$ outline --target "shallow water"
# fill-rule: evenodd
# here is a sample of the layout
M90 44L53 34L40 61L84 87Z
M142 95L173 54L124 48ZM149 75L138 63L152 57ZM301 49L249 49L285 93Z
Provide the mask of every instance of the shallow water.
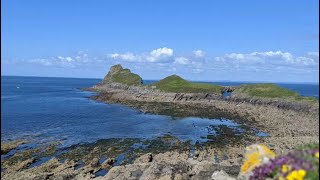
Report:
M201 141L206 141L208 135L218 135L217 127L222 125L232 129L237 133L242 133L248 130L248 127L238 124L231 120L225 119L206 119L194 117L182 118L150 114L144 114L137 110L121 105L114 105L97 102L87 98L95 93L81 91L77 88L89 87L99 83L99 79L52 78L26 77L16 77L2 76L1 89L1 141L25 138L35 140L36 144L54 141L61 141L63 147L75 144L95 141L99 139L116 138L152 138L168 134L178 137L182 140ZM266 136L263 132L252 130L259 135Z

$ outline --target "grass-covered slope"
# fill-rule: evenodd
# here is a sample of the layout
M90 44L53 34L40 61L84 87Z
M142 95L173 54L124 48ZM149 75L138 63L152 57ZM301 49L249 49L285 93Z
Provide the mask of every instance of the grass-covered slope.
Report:
M142 80L140 76L136 74L132 73L131 73L129 69L126 69L122 70L122 71L118 73L113 76L112 81L128 85L140 85Z
M236 87L235 93L243 94L255 97L272 98L277 98L290 100L299 101L307 101L314 102L318 101L316 98L312 97L303 97L298 94L298 93L285 88L283 88L274 84L268 83L264 83L266 84L257 84L247 85L243 85L237 88Z
M139 75L132 73L131 72L129 69L123 69L121 65L116 65L111 67L109 72L106 76L103 81L104 83L109 82L115 82L131 86L132 85L140 85L142 81L142 79Z
M176 75L172 75L163 79L158 82L151 85L152 86L156 86L156 90L157 89L167 92L184 93L221 93L221 92L223 88L224 87L210 84L198 83L194 83L187 81L180 77Z

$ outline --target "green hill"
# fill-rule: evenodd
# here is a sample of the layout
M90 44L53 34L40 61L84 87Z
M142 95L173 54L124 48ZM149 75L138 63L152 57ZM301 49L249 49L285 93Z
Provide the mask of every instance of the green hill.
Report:
M152 84L152 86L156 86L156 90L157 89L167 92L186 93L221 93L221 92L223 88L224 87L215 85L202 83L194 83L187 81L180 77L176 75L172 75L163 79L156 83Z
M142 79L139 75L132 73L131 72L129 69L123 69L121 65L119 64L111 67L109 72L108 73L105 77L102 83L115 82L131 86L132 85L141 85L142 83Z

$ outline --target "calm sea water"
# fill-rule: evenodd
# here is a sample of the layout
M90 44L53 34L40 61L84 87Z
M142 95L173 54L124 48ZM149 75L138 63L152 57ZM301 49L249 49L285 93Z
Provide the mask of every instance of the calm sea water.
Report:
M237 130L238 132L242 132L242 126L230 120L224 119L206 119L194 117L184 118L178 118L167 116L148 114L144 114L137 110L122 105L108 104L97 102L87 98L95 93L81 91L78 88L93 86L101 81L97 79L55 78L23 77L1 76L1 139L4 141L12 139L29 138L36 140L38 142L47 142L55 140L62 140L64 146L85 142L91 142L99 139L110 138L136 137L137 138L152 138L166 134L170 134L178 137L183 140L202 141L204 137L217 133L210 127L220 125L224 125ZM304 95L318 96L318 86L296 84L289 86Z

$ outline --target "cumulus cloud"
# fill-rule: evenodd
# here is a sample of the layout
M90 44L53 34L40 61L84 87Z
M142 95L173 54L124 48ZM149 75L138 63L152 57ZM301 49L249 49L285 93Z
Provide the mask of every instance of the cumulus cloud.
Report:
M121 54L117 53L110 54L107 56L113 59L121 60L131 62L141 62L160 63L165 63L170 62L174 59L172 59L173 53L173 49L167 48L168 47L164 47L156 49L155 49L150 52L146 54L136 54L128 52L126 53Z
M115 54L110 54L109 56L114 59L119 59L127 61L133 61L131 62L137 61L138 57L137 59L137 56L132 53L126 53L122 54L114 53Z
M29 62L39 64L46 66L54 66L71 67L75 67L79 66L83 64L86 64L90 62L90 57L89 59L88 54L83 51L79 51L73 56L60 56L44 58L35 58L28 61Z
M194 56L200 58L200 57L204 57L205 56L205 52L201 50L194 50L193 52Z
M148 68L154 69L158 69L159 72L170 71L193 73L195 75L199 73L208 74L225 74L229 75L234 73L243 72L250 74L251 72L257 74L261 73L263 74L280 72L285 74L288 73L314 73L319 71L319 52L307 52L303 55L298 56L286 51L258 51L246 53L237 52L225 54L221 56L209 57L201 50L197 50L187 53L182 54L176 53L173 49L166 47L161 47L142 53L136 53L128 52L122 53L116 52L107 55L108 65L110 64L110 60L117 60L117 63L123 63L136 69L141 68L141 72L146 67L145 64L148 63ZM75 68L90 67L86 65L89 65L96 67L107 64L106 55L99 59L99 56L89 56L86 51L80 51L72 55L63 55L45 58L37 58L25 60L15 60L3 58L1 62L3 64L34 63L46 66L54 66L70 68Z
M268 51L264 52L260 52L244 53L234 53L226 54L222 57L216 57L217 59L222 60L234 60L242 62L259 61L266 60L270 60L274 59L279 60L291 61L293 60L293 56L292 54L288 52L276 51Z
M309 52L302 56L296 56L289 52L285 51L257 51L246 53L230 53L220 56L203 58L206 56L204 51L198 49L184 55L174 53L173 49L165 47L158 48L146 53L137 54L131 53L118 53L110 54L109 57L113 59L121 60L132 63L150 63L162 68L176 68L180 71L187 71L191 73L214 72L238 72L236 71L252 72L256 73L280 71L284 72L290 69L290 71L302 72L304 70L318 71L317 65L319 64L319 52Z
M278 66L285 65L315 65L318 63L319 53L317 52L311 52L304 56L299 56L297 57L288 52L276 51L265 51L267 52L263 52L241 53L234 53L226 54L223 56L213 58L217 61L222 62L246 64L257 64L257 63L269 65L268 64L280 65Z
M157 58L164 57L168 56L166 57L171 57L173 54L173 50L169 48L165 47L161 48L159 48L151 51L150 54L152 57Z
M70 62L74 61L73 58L72 58L68 56L66 57L58 56L57 58L62 62Z

